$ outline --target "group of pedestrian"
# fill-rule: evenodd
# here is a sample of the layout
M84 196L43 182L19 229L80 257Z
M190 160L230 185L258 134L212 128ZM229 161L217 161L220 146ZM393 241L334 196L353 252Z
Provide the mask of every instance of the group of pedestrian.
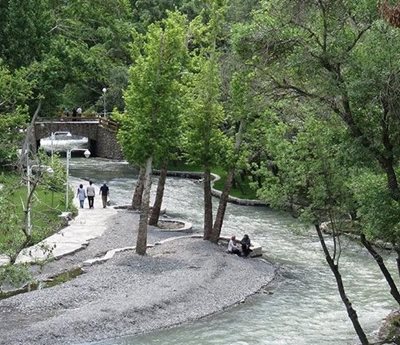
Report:
M228 253L235 254L239 256L248 257L248 256L252 250L250 249L251 245L250 237L246 234L245 234L242 239L243 240L238 241L235 236L232 236L228 244Z
M77 190L77 195L76 195L79 200L80 204L80 208L84 208L84 204L86 197L88 200L89 205L89 209L95 208L94 207L94 200L96 193L96 191L92 181L89 181L89 185L85 189L83 185L84 184L80 184ZM108 203L109 193L109 188L105 183L100 187L99 191L99 195L101 195L103 208L106 208Z

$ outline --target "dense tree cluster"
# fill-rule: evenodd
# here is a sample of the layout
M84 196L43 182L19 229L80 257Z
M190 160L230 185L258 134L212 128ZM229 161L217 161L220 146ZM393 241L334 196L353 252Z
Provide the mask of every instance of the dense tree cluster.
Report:
M112 0L78 1L36 0L28 2L9 0L0 3L3 22L0 28L0 142L0 163L11 161L17 138L12 134L22 129L41 101L43 116L54 116L62 109L80 105L87 111L96 111L106 96L108 109L121 126L118 136L127 160L141 168L141 185L134 197L133 206L142 208L139 254L145 253L150 174L154 163L165 170L169 161L180 159L200 165L204 173L204 239L218 242L230 187L244 175L250 177L259 197L273 206L291 210L314 224L328 262L337 280L340 293L362 343L369 343L344 292L339 271L340 233L350 230L360 235L367 250L371 252L371 240L381 240L391 243L398 254L398 266L400 272L400 189L399 185L400 133L400 56L399 5L395 2L369 0L347 1L256 0L246 1L206 0L154 1ZM212 213L211 171L217 165L227 171L226 185L215 218ZM335 246L334 253L329 253L320 230L323 223L329 225ZM165 179L161 178L154 212L159 211ZM395 286L391 285L392 296L399 302ZM155 212L150 221L156 223L159 216ZM102 87L107 87L107 95L102 95Z

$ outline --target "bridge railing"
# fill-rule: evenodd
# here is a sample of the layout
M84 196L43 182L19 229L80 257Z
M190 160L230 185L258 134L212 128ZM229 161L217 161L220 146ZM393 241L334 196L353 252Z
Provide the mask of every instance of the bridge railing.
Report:
M36 121L37 122L50 122L48 123L55 122L65 122L69 121L78 122L99 122L99 118L93 117L54 117L50 118L38 117Z
M99 125L103 126L103 127L115 132L117 132L119 127L119 124L115 121L112 120L108 118L99 118Z
M36 122L45 122L49 123L56 122L64 122L68 121L77 122L93 122L97 123L101 126L115 132L118 131L119 125L117 122L105 117L67 117L47 118L39 117Z

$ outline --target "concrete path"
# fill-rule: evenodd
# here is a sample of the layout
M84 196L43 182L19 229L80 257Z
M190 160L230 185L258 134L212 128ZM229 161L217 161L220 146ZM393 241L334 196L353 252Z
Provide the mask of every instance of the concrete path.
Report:
M74 197L74 204L78 209L78 214L74 219L70 221L68 226L37 244L23 250L18 256L16 262L19 263L28 263L42 261L53 258L57 259L65 255L73 253L86 247L91 239L101 236L107 228L109 218L116 214L118 211L111 207L103 208L101 202L101 198L98 194L100 188L96 186L96 195L93 209L88 208L87 198L85 201L85 208L80 210L78 198ZM86 188L89 182L71 178L70 181L72 190L75 191L81 182Z

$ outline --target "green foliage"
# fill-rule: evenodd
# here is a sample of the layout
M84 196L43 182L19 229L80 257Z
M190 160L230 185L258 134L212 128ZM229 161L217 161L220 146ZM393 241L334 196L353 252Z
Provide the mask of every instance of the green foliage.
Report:
M9 265L0 267L0 286L5 285L12 285L10 286L18 287L32 279L29 269L27 265ZM1 293L0 296L1 298Z
M35 61L40 61L44 52L49 44L49 32L51 28L48 4L47 0L33 0L28 2L21 0L15 0L11 1L5 1L4 7L2 13L2 28L0 31L0 58L3 58L8 65L15 69L28 66Z
M257 195L256 191L251 182L251 178L247 175L241 176L241 174L236 174L234 178L233 186L231 188L229 195L239 198L244 199L257 199ZM215 182L213 186L216 189L222 191L224 187L227 175L226 170L216 168L212 168L212 172L217 174L222 178Z
M43 98L42 115L53 116L65 107L70 108L79 105L85 109L99 110L103 108L101 90L105 85L109 91L107 95L107 108L123 108L121 88L126 88L126 78L115 78L115 71L123 70L126 77L130 61L128 45L130 40L130 31L133 26L129 1L124 0L79 2L55 2L47 0L35 0L26 4L20 0L2 2L2 15L4 22L0 30L0 57L12 70L24 68L30 71L27 80L34 81L36 86L33 90L34 98ZM29 104L31 114L36 104Z
M200 164L209 166L214 162L218 162L219 156L224 146L226 139L219 127L222 123L224 116L223 108L219 100L220 94L220 83L218 66L216 61L204 60L200 63L200 71L192 76L192 85L188 90L186 96L188 105L185 118L185 128L183 140L183 144L187 153L189 160L195 164Z
M135 64L130 68L129 85L125 94L126 112L122 115L115 117L121 122L121 128L118 135L125 157L132 163L143 164L148 157L152 156L158 161L171 158L176 150L178 143L180 126L181 102L182 87L180 81L187 58L186 39L187 26L185 17L177 12L170 12L165 20L159 23L150 25L144 39L139 35L135 35L138 41L143 43L142 49L134 51L136 59Z
M258 190L258 195L275 207L284 208L292 207L297 209L307 217L309 221L318 222L345 214L352 202L352 195L346 186L346 182L349 176L347 166L343 164L343 157L344 147L341 143L345 131L334 120L320 121L314 117L310 116L299 126L282 122L275 116L271 116L266 134L263 141L278 167L278 172L274 171L264 164L259 172L263 177L262 188Z
M0 221L2 225L0 233L0 253L5 254L11 257L16 254L16 249L21 245L23 240L24 240L22 232L22 220L21 203L18 199L19 204L17 205L16 203L10 202L10 196L11 192L3 185L2 191L0 198ZM0 183L8 182L7 186L12 179L7 178L5 180L3 175Z
M193 36L193 42L199 47L193 50L191 63L192 73L188 74L186 89L185 102L187 106L184 123L183 144L188 160L195 164L200 164L205 167L211 167L212 164L218 164L222 152L224 152L229 140L222 132L221 127L225 116L223 106L221 102L221 73L218 59L219 55L216 47L216 43L221 30L225 8L224 4L217 1L209 3L209 10L204 13L205 18L201 17L196 18L191 24L191 32ZM208 17L208 22L204 25L203 20Z
M392 186L391 194L383 192L382 172L386 174L386 189L392 178L390 169L398 167L400 156L399 95L397 91L399 76L399 31L378 18L376 2L371 0L355 1L325 1L313 2L272 0L261 2L261 8L254 13L252 22L236 25L233 31L233 46L243 62L252 66L258 92L271 98L270 112L278 115L271 118L260 116L253 128L253 138L257 135L266 138L264 147L253 145L252 152L259 152L256 166L262 166L257 182L263 185L259 194L278 206L297 204L317 221L329 217L324 211L331 207L338 213L357 213L370 237L388 238L397 242L397 218L396 203L387 198L394 195ZM363 173L360 178L357 173L361 169ZM366 180L371 184L368 190ZM273 123L263 124L265 120Z
M257 197L255 188L252 187L250 178L247 175L242 177L239 173L235 177L235 182L230 191L230 195L240 198L245 199L256 199ZM178 171L201 172L202 168L200 165L187 164L184 162L178 162L174 161L176 162L171 162L168 166L168 170L174 171ZM214 173L220 176L220 180L216 181L213 186L216 189L222 191L224 187L227 175L225 168L219 167L212 167L211 169L212 173Z
M140 32L145 33L149 25L166 18L168 11L174 11L178 10L182 13L187 15L189 19L196 17L200 12L204 5L204 2L200 0L178 0L174 1L164 0L140 0L136 1L132 1L133 18L135 23L135 28Z
M23 137L28 118L26 102L28 101L31 95L34 83L29 81L28 76L28 71L23 68L11 72L0 59L0 166L13 163L17 156L17 150Z
M0 198L0 222L2 226L0 229L0 253L14 257L22 247L26 239L23 233L24 206L27 196L27 189L25 181L18 175L3 172L0 176L0 184L2 184L2 192ZM55 172L53 175L45 174L41 177L41 184L36 190L31 207L32 229L32 243L37 243L47 237L62 226L62 220L58 217L65 207L65 192L63 186L64 181L59 175L60 170L56 167L58 164L54 164ZM49 186L53 187L55 191L49 190ZM31 178L36 178L35 175Z
M351 185L354 192L358 207L358 212L359 220L368 238L372 240L379 239L394 244L399 243L400 239L400 211L398 203L392 199L387 189L385 178L382 174L378 174L365 170L360 173Z

